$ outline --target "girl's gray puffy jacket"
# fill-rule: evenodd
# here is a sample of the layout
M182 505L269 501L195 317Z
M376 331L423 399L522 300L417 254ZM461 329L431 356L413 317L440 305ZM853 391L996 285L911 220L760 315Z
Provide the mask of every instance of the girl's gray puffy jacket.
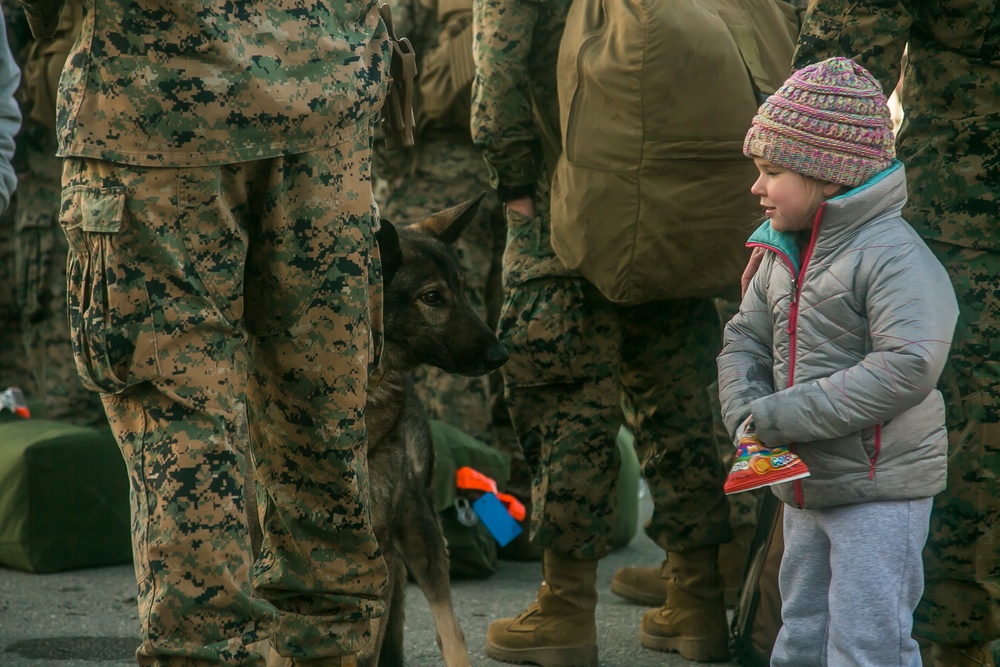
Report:
M797 444L795 449L812 473L808 478L771 487L780 500L799 507L817 508L876 500L912 499L932 496L945 488L947 438L942 397L935 387L949 351L958 311L955 296L946 271L899 213L907 197L904 165L897 162L865 184L824 202L817 214L809 247L799 255L794 235L776 232L766 223L753 234L747 245L769 248L737 314L725 329L725 346L718 359L723 416L731 434L752 413L759 438L766 444Z

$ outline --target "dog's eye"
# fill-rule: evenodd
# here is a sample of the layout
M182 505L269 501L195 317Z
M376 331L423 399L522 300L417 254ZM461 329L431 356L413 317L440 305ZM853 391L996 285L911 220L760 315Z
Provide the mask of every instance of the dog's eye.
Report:
M428 304L436 304L441 301L441 297L439 292L435 291L429 291L424 293L420 297L421 301Z

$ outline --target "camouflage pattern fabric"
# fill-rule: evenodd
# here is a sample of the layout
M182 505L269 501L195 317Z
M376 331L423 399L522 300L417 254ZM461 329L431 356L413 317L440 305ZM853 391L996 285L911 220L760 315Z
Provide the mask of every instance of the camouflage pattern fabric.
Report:
M904 46L907 50L901 101L905 116L897 141L897 157L907 165L910 195L903 215L930 244L950 273L961 309L949 364L939 384L948 404L949 452L948 489L935 499L925 560L925 594L915 614L915 635L945 644L983 643L1000 638L1000 540L996 539L1000 516L997 451L1000 446L1000 336L1000 306L997 299L1000 268L1000 114L994 92L1000 83L1000 22L994 5L967 0L896 0L891 2L830 0L809 5L793 66L797 67L838 55L855 58L879 79L885 91L893 90L899 78Z
M17 55L23 71L20 97L24 122L17 139L19 205L15 216L16 234L16 292L19 304L26 363L33 376L33 389L27 397L42 402L45 418L85 426L101 426L107 423L99 396L84 388L77 376L71 345L66 300L66 268L67 241L58 224L62 169L62 160L55 155L57 150L54 117L56 71L61 68L70 45L79 31L83 4L74 0L64 6L55 38L30 42ZM44 101L36 99L43 93L50 98Z
M18 150L24 154L25 170L19 172L18 203L16 214L16 292L19 303L25 360L33 376L33 390L27 397L43 402L45 418L85 426L101 426L107 423L99 396L85 388L78 378L71 345L66 296L66 270L67 240L58 224L62 162L55 154L55 136L52 129L28 121L18 137Z
M722 344L717 315L710 300L673 300L628 307L615 307L581 277L535 277L519 283L516 272L508 271L507 295L500 326L501 339L512 356L504 371L512 420L529 464L536 472L532 501L532 543L581 559L601 558L609 553L615 518L615 497L606 490L614 487L620 463L615 437L623 421L633 430L638 455L655 507L644 531L666 551L683 551L730 541L729 506L721 489L725 474L713 434L710 399L706 389L712 379L713 361ZM532 220L508 209L510 232L505 267L557 262L548 243L547 207L542 204Z
M263 665L255 644L268 636L279 655L312 658L352 655L371 637L371 619L381 615L386 566L373 534L369 507L364 414L367 383L381 347L381 266L374 237L378 222L370 181L372 124L385 92L388 53L386 33L373 0L313 5L284 0L232 3L89 0L83 30L59 83L58 132L64 163L60 224L68 240L67 285L71 335L78 375L87 388L99 393L130 472L134 551L142 641L137 653L139 665ZM244 492L246 475L256 475L263 548L252 554ZM24 2L33 31L46 35L62 2Z
M997 380L1000 351L1000 253L933 241L928 244L948 271L959 299L960 314L955 337L961 344L953 346L940 385L948 400L949 451L948 488L934 499L930 536L925 552L925 592L915 612L915 633L936 642L954 644L987 643L1000 638L1000 505L996 494L1000 493L1000 393Z
M612 305L583 279L567 271L551 250L548 175L534 121L532 99L539 114L550 116L555 112L555 58L568 2L537 4L500 0L477 0L474 4L477 76L473 89L473 136L490 161L492 178L501 195L533 194L536 212L532 219L507 208L508 234L503 276L505 299L499 327L500 337L512 357L503 368L512 420L528 462L535 468L531 534L533 543L579 559L601 558L609 553L615 510L614 488L620 463L615 438L623 421L633 430L638 454L653 497L654 513L644 530L666 550L683 551L730 541L729 507L721 488L725 474L712 433L711 404L705 388L712 382L715 355L722 343L718 317L710 300L678 300L625 308Z
M297 0L252 0L235 5L224 0L89 0L80 39L68 58L72 64L61 79L57 109L59 154L95 158L126 164L172 167L231 163L294 153L345 142L355 137L357 116L380 107L386 93L382 73L388 59L386 28L378 17L375 0L339 0L303 9ZM37 37L53 29L64 0L19 0Z
M374 244L374 210L367 180L368 140L364 132L353 142L334 148L253 163L182 169L140 168L84 159L67 159L61 223L70 241L69 301L77 364L83 382L101 395L131 474L134 549L143 640L139 664L226 664L251 664L245 646L274 632L273 645L281 655L313 656L355 653L369 634L369 620L383 612L378 598L387 573L369 521L363 411L374 336L379 335L380 271ZM244 475L257 472L264 544L260 558L253 563L242 491ZM322 199L342 202L339 207L315 207ZM252 465L245 459L247 438L252 444ZM287 220L309 220L308 226L287 225Z
M377 143L374 155L374 190L382 218L398 223L416 220L430 212L450 207L484 192L489 193L480 206L479 212L454 245L466 281L465 290L470 302L484 320L495 327L502 299L500 275L505 229L501 208L489 185L487 171L480 152L472 144L466 116L464 124L443 122L421 116L416 148L392 151ZM507 411L502 404L502 379L499 373L484 377L461 377L428 366L414 372L417 390L430 417L458 427L467 433L512 455L517 455L516 444L493 419L496 411ZM445 27L438 22L435 11L417 0L394 0L390 3L397 34L409 38L418 57L437 47ZM450 24L471 23L471 0L468 11L453 14ZM423 64L418 61L418 71L423 71Z

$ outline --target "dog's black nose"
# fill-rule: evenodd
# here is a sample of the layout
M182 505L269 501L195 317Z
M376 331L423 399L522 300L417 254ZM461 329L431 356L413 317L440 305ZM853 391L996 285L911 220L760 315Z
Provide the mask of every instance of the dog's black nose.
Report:
M486 362L491 370L494 370L500 367L509 359L509 355L503 345L498 342L494 345L491 345L487 350L484 356Z

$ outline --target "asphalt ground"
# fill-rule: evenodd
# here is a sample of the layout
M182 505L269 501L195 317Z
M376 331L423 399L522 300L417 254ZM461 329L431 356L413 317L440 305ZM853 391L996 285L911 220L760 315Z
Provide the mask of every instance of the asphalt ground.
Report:
M123 667L136 664L133 654L139 642L134 573L130 565L40 575L0 568L0 667ZM638 642L638 628L644 608L622 600L609 591L610 579L617 568L628 565L653 565L662 561L662 551L640 531L629 545L617 550L601 562L598 572L599 599L597 617L601 667L676 667L696 665L675 655L642 649ZM501 561L495 574L488 579L455 581L452 586L454 604L469 647L473 666L494 667L501 665L484 655L483 640L488 624L495 618L516 615L533 600L541 579L541 562ZM405 634L407 667L430 667L442 664L435 641L435 633L429 609L419 589L412 583L407 589ZM640 505L640 521L644 521L652 509L647 497Z
M124 667L136 664L133 655L139 641L133 568L129 565L40 575L0 568L0 667ZM638 627L645 608L624 601L609 591L611 577L618 568L629 565L653 565L661 563L663 553L641 530L629 545L617 550L599 564L598 576L599 601L597 609L598 638L601 667L691 667L697 665L676 655L643 649L638 642ZM465 633L473 666L498 667L503 664L486 657L482 643L488 624L495 618L516 615L533 601L542 576L540 562L499 561L497 572L489 579L454 581L452 587L455 610ZM429 608L419 589L412 583L407 589L405 634L407 667L434 667L442 665ZM652 507L647 497L640 504L640 524L648 517ZM1000 652L1000 642L993 644L995 652ZM737 665L732 663L715 663L721 667Z

